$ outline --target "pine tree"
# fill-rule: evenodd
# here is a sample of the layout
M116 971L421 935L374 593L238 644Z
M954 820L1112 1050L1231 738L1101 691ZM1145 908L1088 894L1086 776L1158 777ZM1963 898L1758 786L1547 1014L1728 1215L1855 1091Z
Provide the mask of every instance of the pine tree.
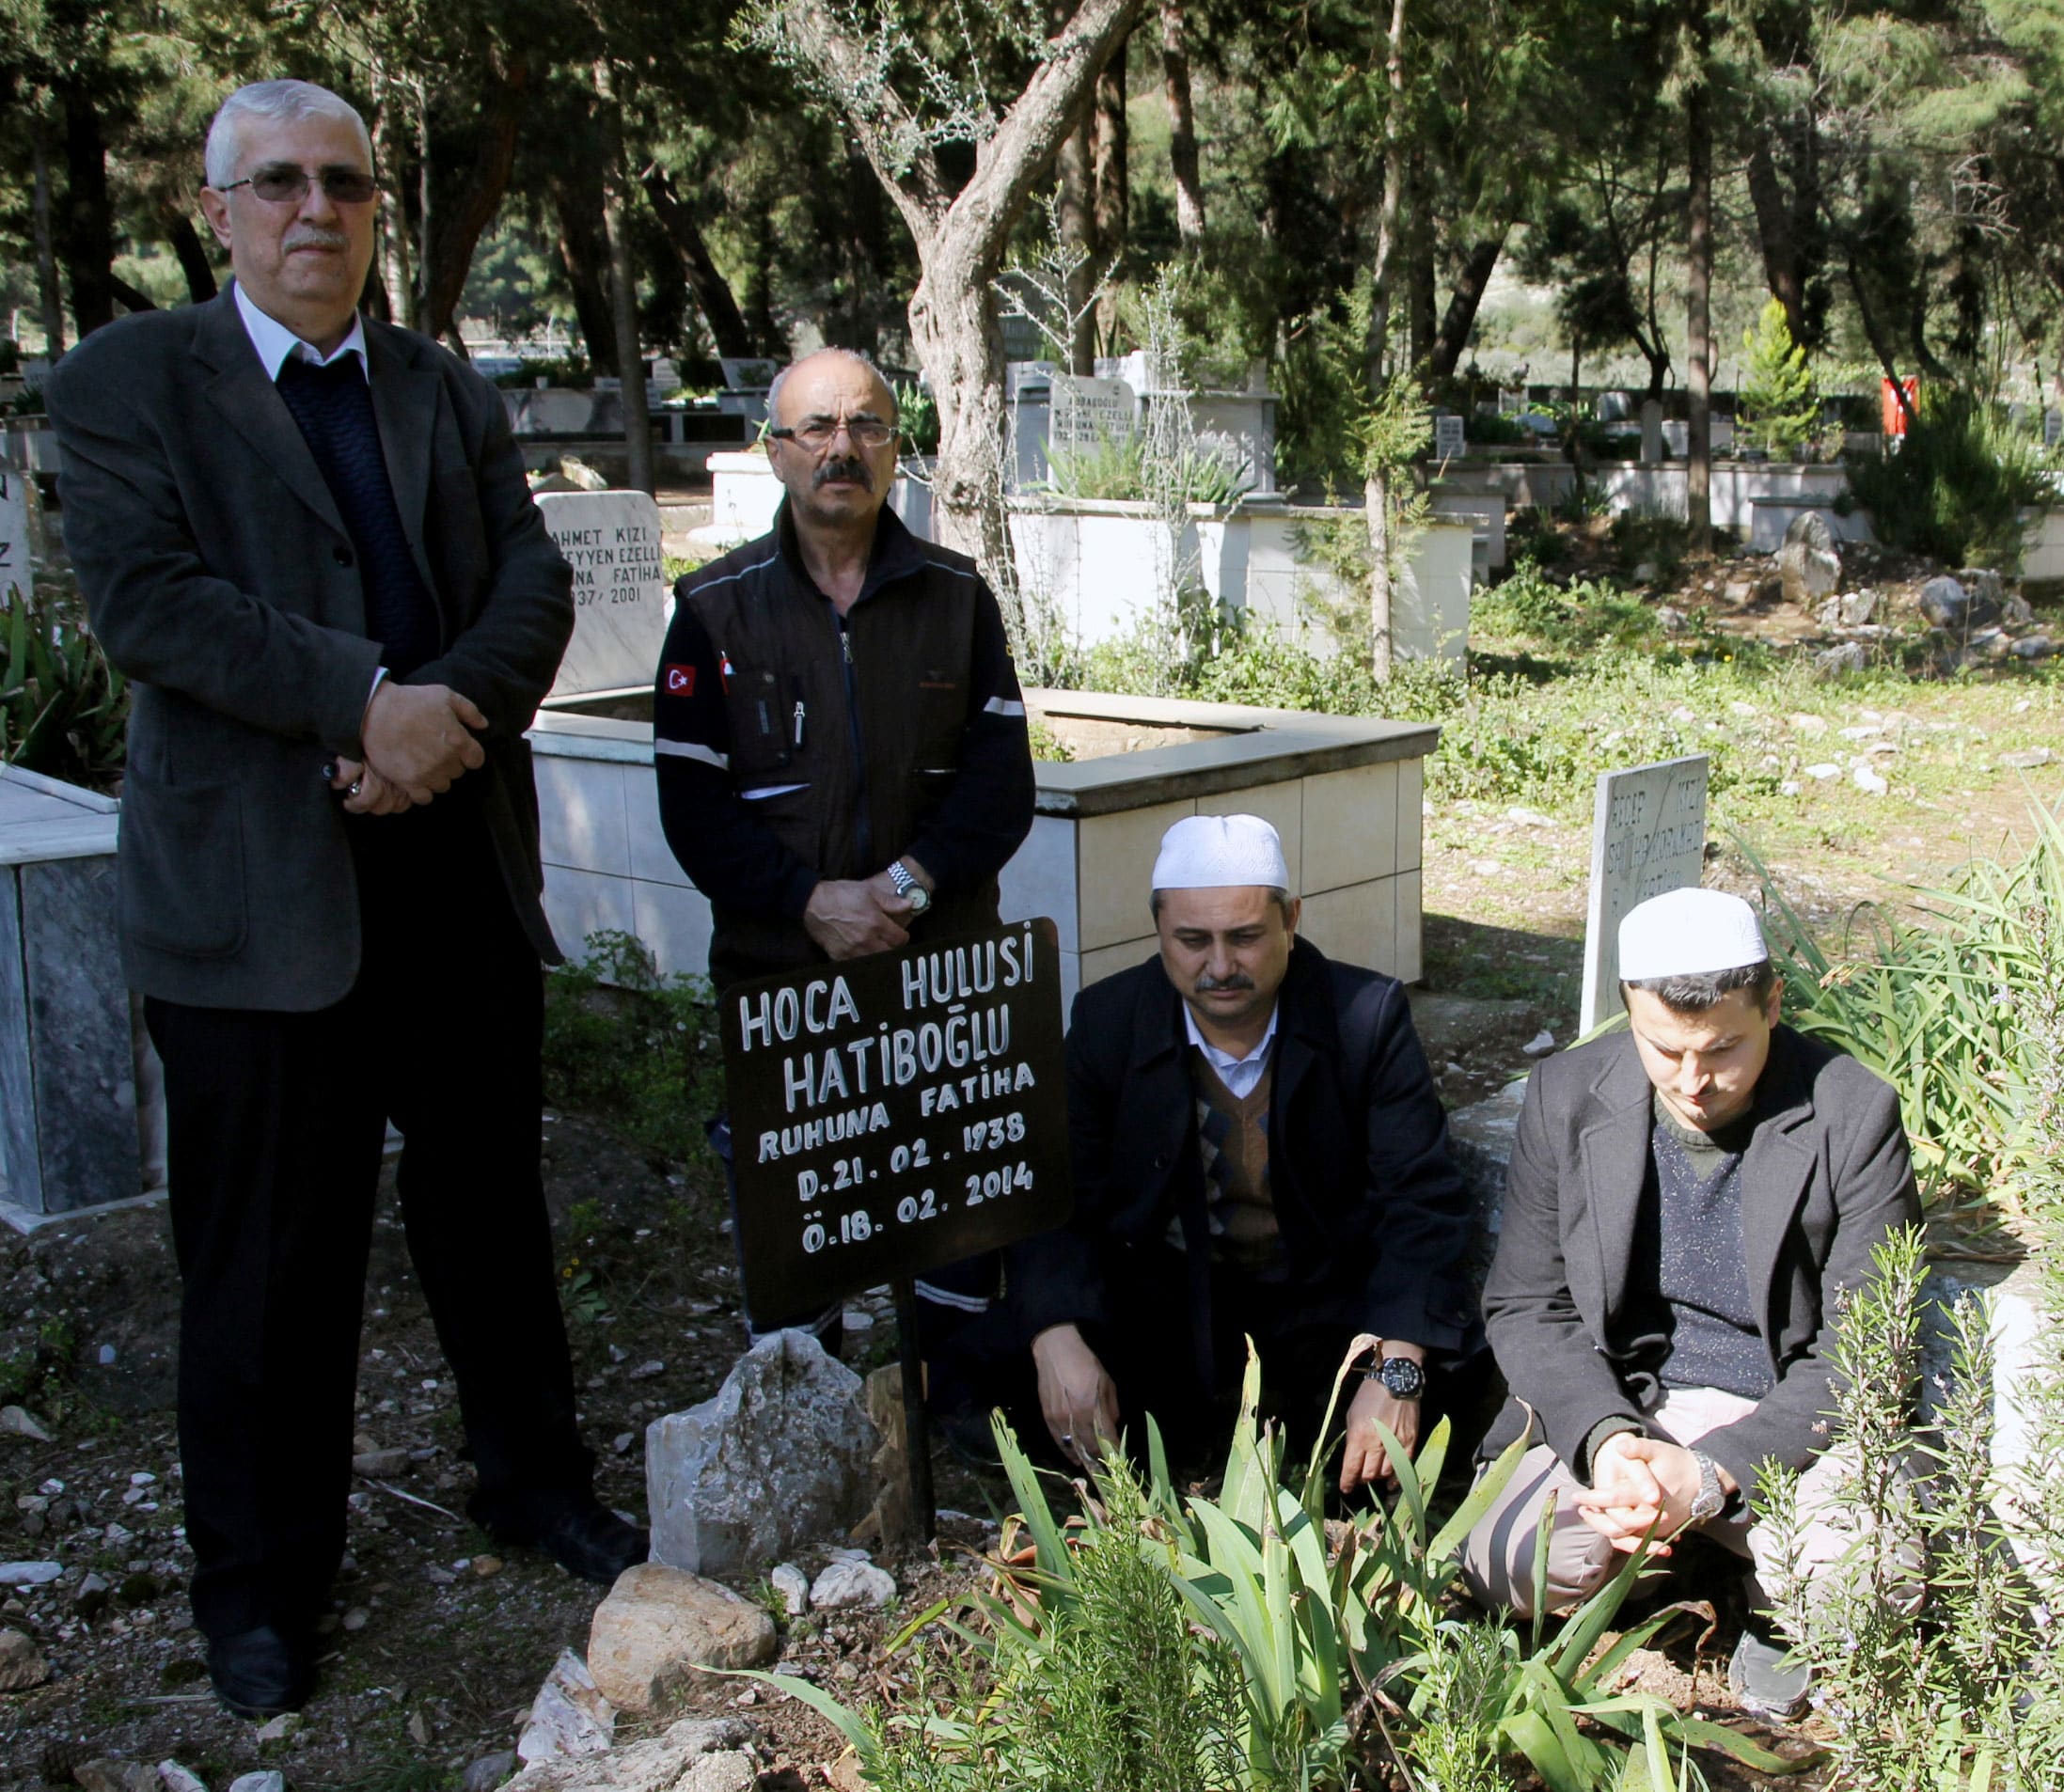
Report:
M1783 303L1773 297L1764 305L1757 328L1744 332L1742 341L1746 370L1740 397L1744 432L1776 458L1792 458L1817 427L1820 401L1804 349L1793 342Z

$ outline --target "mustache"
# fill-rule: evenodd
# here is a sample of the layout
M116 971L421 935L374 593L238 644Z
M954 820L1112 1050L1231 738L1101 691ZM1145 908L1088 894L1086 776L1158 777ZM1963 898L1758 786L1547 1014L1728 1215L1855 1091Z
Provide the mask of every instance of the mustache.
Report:
M864 490L872 491L872 476L864 461L859 455L847 454L830 458L817 467L812 476L812 489L817 489L832 479L844 479L859 483Z
M1206 974L1199 977L1194 986L1194 992L1199 995L1230 991L1252 991L1256 987L1253 978L1243 973L1237 972L1222 980L1217 980Z
M340 250L348 247L349 238L345 232L311 226L307 226L289 233L283 241L283 248L288 251L305 247L313 247Z

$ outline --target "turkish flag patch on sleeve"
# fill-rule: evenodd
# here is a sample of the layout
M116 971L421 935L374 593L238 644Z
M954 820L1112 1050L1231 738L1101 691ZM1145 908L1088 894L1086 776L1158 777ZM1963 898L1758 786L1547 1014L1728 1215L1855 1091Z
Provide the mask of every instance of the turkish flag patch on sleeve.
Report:
M693 698L696 680L696 668L691 664L668 663L663 668L663 689L668 696Z

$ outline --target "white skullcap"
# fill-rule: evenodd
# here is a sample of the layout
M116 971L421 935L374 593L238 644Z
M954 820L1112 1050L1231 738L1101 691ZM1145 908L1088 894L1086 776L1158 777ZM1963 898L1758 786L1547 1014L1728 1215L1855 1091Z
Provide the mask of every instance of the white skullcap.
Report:
M1637 904L1621 920L1618 933L1618 975L1627 982L1712 973L1765 962L1771 956L1754 909L1740 897L1719 890L1692 887L1667 891Z
M1290 881L1279 836L1272 825L1254 815L1237 814L1189 816L1171 826L1164 835L1150 886L1158 890L1255 886L1287 889Z

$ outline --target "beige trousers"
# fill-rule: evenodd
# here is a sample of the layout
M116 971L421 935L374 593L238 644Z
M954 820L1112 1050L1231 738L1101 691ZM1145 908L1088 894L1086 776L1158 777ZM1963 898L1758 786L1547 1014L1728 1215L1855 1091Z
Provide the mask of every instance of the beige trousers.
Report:
M1464 1542L1464 1582L1478 1603L1531 1617L1534 1604L1535 1559L1540 1510L1551 1494L1556 1502L1549 1543L1546 1595L1551 1614L1580 1604L1615 1573L1626 1558L1584 1520L1572 1500L1582 1484L1551 1448L1541 1444L1526 1453L1507 1486ZM1858 1533L1854 1517L1833 1498L1840 1459L1836 1452L1817 1457L1801 1475L1798 1497L1798 1568L1810 1583L1851 1547ZM1756 1403L1720 1389L1675 1388L1646 1416L1651 1427L1686 1446L1753 1410ZM1742 1512L1710 1520L1696 1529L1754 1563L1759 1581L1774 1596L1782 1569L1770 1528Z

